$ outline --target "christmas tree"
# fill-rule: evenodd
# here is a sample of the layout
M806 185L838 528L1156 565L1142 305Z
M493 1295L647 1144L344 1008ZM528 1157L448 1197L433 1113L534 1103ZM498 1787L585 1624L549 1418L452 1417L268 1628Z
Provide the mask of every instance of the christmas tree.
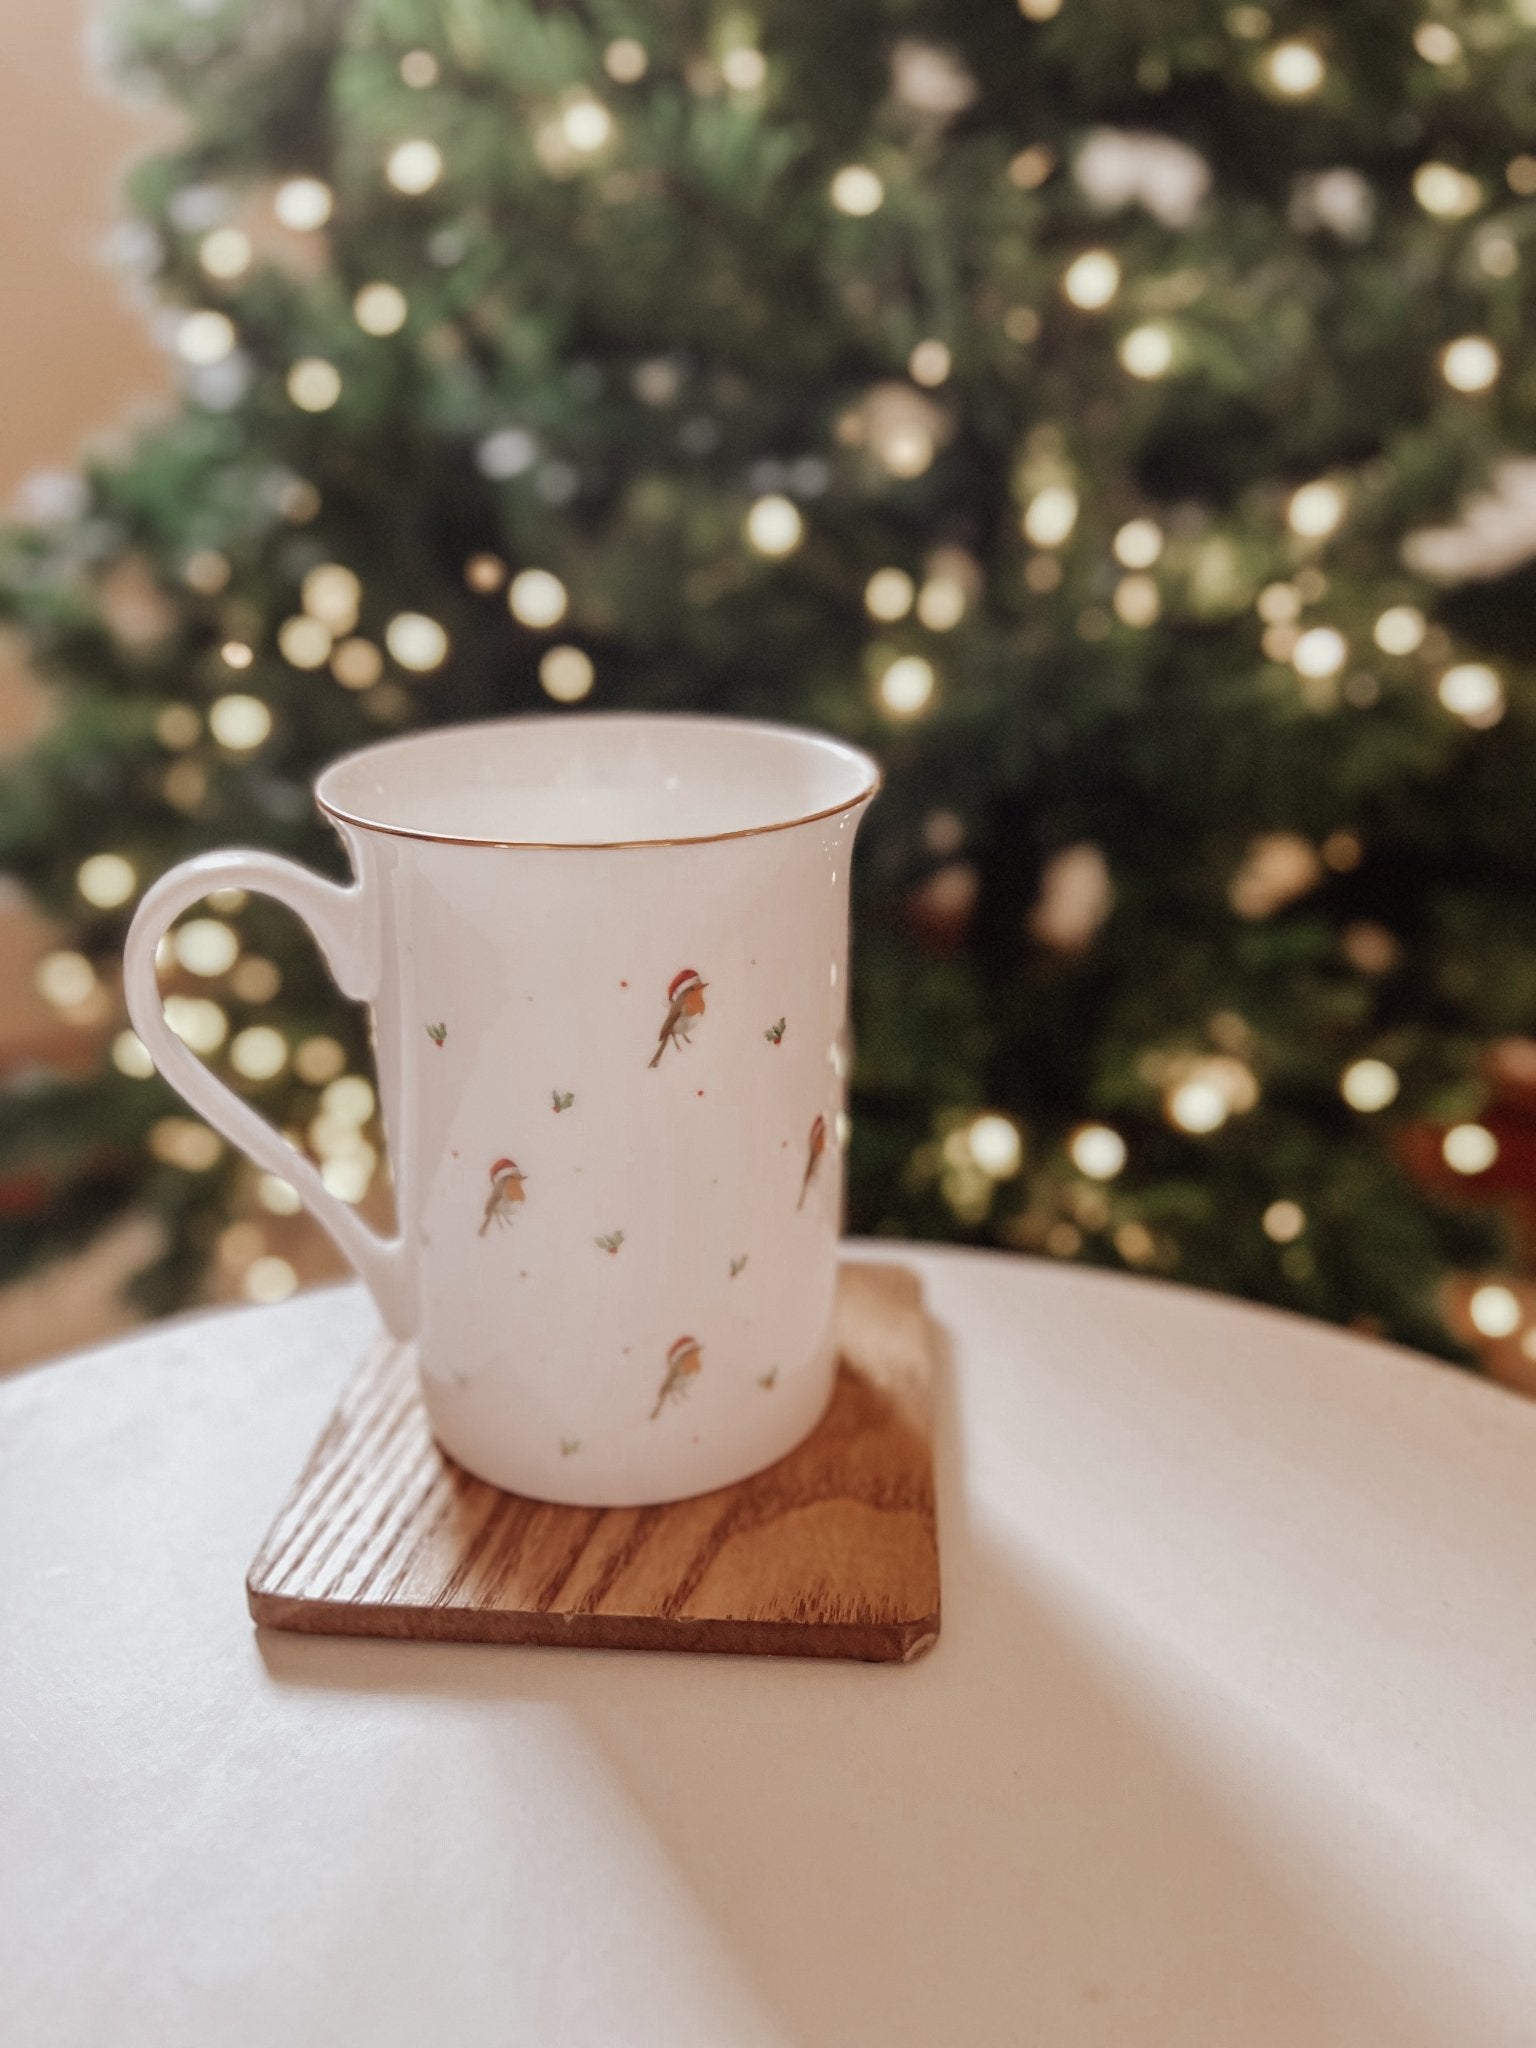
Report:
M876 750L889 774L860 849L851 1222L867 1229L972 1238L1164 1272L1445 1348L1438 1276L1493 1255L1485 1227L1404 1174L1404 1133L1444 1132L1448 1164L1473 1178L1490 1164L1488 1052L1536 1011L1536 725L1518 504L1493 562L1472 543L1526 475L1506 463L1536 429L1536 356L1526 320L1536 149L1536 5L1346 1L1327 9L1167 0L764 0L751 12L696 0L130 0L108 33L120 78L181 107L184 139L134 170L122 247L182 368L179 408L45 498L0 547L0 607L60 689L49 737L5 776L0 857L75 934L40 970L49 999L111 1048L96 1078L25 1075L3 1103L0 1267L58 1248L130 1202L166 1218L168 1254L145 1282L160 1303L195 1289L216 1233L292 1205L175 1105L116 1013L116 956L137 892L169 863L210 844L254 841L339 870L307 785L325 758L401 726L557 707L700 709L821 724ZM335 1191L359 1201L380 1173L365 1034L278 910L227 898L180 927L165 972L175 1027L318 1159Z

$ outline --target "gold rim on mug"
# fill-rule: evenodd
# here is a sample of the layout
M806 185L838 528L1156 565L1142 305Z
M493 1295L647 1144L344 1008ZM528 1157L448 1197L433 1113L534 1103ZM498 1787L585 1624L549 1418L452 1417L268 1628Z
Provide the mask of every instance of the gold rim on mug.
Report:
M867 772L866 786L839 803L789 819L729 831L674 837L589 841L513 839L454 834L385 823L352 812L327 799L321 786L333 775L368 758L431 736L477 725L505 730L528 725L551 727L568 722L558 717L534 716L463 722L462 726L445 725L372 743L329 762L315 783L317 809L335 822L362 831L423 842L501 849L569 851L619 851L707 844L766 835L822 821L871 801L883 786L884 772L871 755L847 741L812 729L766 720L712 718L685 713L586 713L586 719L607 724L717 724L804 740L834 749L863 764Z

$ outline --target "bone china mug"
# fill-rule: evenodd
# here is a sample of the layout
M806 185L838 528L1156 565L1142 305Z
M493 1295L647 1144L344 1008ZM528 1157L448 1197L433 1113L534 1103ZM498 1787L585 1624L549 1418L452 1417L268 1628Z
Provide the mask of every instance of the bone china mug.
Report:
M880 779L869 757L827 736L775 725L693 717L580 715L449 727L376 745L335 762L318 777L316 799L345 842L357 880L345 888L263 851L215 851L174 868L145 895L126 942L126 995L133 1024L164 1075L195 1110L263 1168L287 1180L367 1283L391 1336L414 1349L432 1430L455 1461L496 1485L550 1502L623 1507L681 1498L743 1478L789 1452L821 1418L834 1382L832 1325L839 1226L850 858L857 824ZM209 1071L166 1025L156 978L155 948L174 917L215 889L264 891L307 921L343 993L370 1003L398 1223L393 1239L376 1236L269 1123Z

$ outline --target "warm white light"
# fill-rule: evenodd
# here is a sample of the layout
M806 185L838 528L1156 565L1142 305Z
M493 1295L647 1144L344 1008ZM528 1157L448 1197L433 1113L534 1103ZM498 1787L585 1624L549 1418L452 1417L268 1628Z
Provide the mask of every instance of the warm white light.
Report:
M438 182L443 172L443 158L437 146L429 140L414 138L400 142L389 154L385 169L386 180L396 191L413 196L426 192Z
M226 586L231 574L231 565L227 557L217 550L204 548L193 551L186 559L182 567L183 578L189 587L205 595L215 595Z
M346 1053L340 1042L328 1035L315 1035L302 1041L297 1048L294 1057L294 1068L300 1079L312 1085L319 1085L339 1075L345 1066Z
M1296 39L1278 44L1268 54L1263 67L1269 82L1275 91L1288 98L1305 98L1315 93L1322 85L1325 75L1325 67L1319 52L1310 44Z
M1444 707L1473 727L1484 728L1497 723L1504 713L1505 703L1503 687L1495 670L1483 663L1466 663L1454 666L1443 673L1438 685L1438 697Z
M873 437L874 453L890 475L903 479L912 479L924 473L931 465L935 451L935 443L927 423L919 417L890 419L882 422Z
M428 89L437 82L440 72L438 61L432 53L424 49L415 49L405 53L400 59L399 73L403 82L412 89Z
M1378 617L1373 632L1375 643L1382 651L1394 656L1406 656L1416 651L1423 642L1428 627L1424 615L1415 606L1391 606Z
M335 366L323 358L307 357L294 362L285 381L287 393L293 403L305 412L318 413L328 410L336 404L341 392L342 380Z
M238 671L244 670L252 666L254 659L254 651L248 643L236 640L222 642L219 652L220 658L228 668Z
M1261 1219L1264 1233L1273 1241L1280 1244L1290 1244L1302 1234L1306 1226L1305 1213L1296 1202L1288 1200L1277 1200L1267 1207Z
M117 1070L131 1078L147 1078L155 1071L152 1059L136 1032L126 1028L115 1037L112 1047L112 1061Z
M1375 1113L1388 1107L1396 1098L1400 1089L1400 1078L1392 1067L1380 1059L1366 1058L1351 1063L1340 1077L1340 1092L1349 1106L1363 1113Z
M208 712L208 722L215 739L222 745L234 751L248 751L257 747L269 736L272 725L271 715L264 702L248 695L232 694L217 699Z
M918 343L911 352L908 361L909 374L917 384L931 388L943 384L952 372L952 352L942 340L929 339Z
M1269 624L1288 624L1298 617L1302 607L1301 595L1294 585L1286 583L1272 583L1262 588L1254 605L1260 616Z
M1466 218L1482 204L1483 190L1477 179L1453 166L1438 162L1428 162L1418 167L1413 178L1414 197L1424 211L1437 218L1450 219Z
M304 611L336 634L348 633L357 622L362 590L360 580L349 568L337 563L324 563L311 568L302 578L301 597Z
M742 46L727 51L720 60L720 71L728 87L738 92L753 92L761 88L767 77L767 63L762 51L748 46Z
M249 237L238 228L224 227L213 230L199 243L198 258L200 265L208 276L224 281L232 280L242 275L248 268L252 259L252 247Z
M256 1192L258 1203L271 1214L290 1215L298 1213L302 1205L296 1189L286 1180L273 1174L262 1174L257 1181Z
M1157 584L1149 575L1137 574L1124 577L1116 586L1113 601L1116 614L1125 624L1137 629L1148 628L1157 621L1161 612L1161 595Z
M449 637L441 624L427 615L403 611L391 618L385 628L384 639L389 653L400 666L414 672L425 673L440 666L449 653Z
M1060 546L1070 537L1078 517L1079 503L1076 493L1068 485L1048 485L1036 493L1027 506L1022 523L1024 536L1037 546L1048 548Z
M473 556L466 562L464 573L466 583L470 589L482 594L488 594L500 589L506 580L507 566L497 555L484 551Z
M372 1176L374 1164L372 1157L349 1154L325 1158L320 1170L322 1181L329 1192L348 1204L357 1204L366 1195Z
M546 694L557 702L570 703L579 701L587 696L594 686L595 672L592 661L584 651L572 645L559 645L548 648L539 664L540 683Z
M866 585L864 596L865 607L873 618L885 622L893 622L905 616L911 609L914 599L914 584L911 577L896 567L887 567L876 571Z
M370 1082L362 1075L344 1075L332 1081L324 1088L321 1098L322 1112L339 1123L360 1128L372 1115L376 1106L375 1092Z
M1442 67L1454 64L1462 55L1462 43L1455 31L1446 24L1432 21L1418 23L1413 32L1414 48L1426 62Z
M1071 1136L1068 1147L1070 1158L1079 1172L1091 1179L1104 1181L1117 1177L1127 1162L1127 1148L1123 1139L1117 1131L1106 1125L1090 1123L1080 1126Z
M1337 674L1347 660L1348 648L1344 637L1334 628L1321 626L1308 629L1298 637L1290 658L1298 674L1309 679L1322 679Z
M169 1116L156 1121L148 1135L148 1146L152 1155L163 1163L191 1172L207 1171L217 1163L223 1152L222 1141L206 1124L184 1116Z
M334 649L331 659L331 673L343 687L353 690L365 690L377 683L383 671L383 657L376 645L365 638L347 638Z
M267 1254L254 1259L243 1275L242 1290L247 1300L268 1305L283 1301L293 1295L299 1285L295 1268L285 1259L277 1255Z
M219 1005L208 998L173 995L166 998L164 1005L165 1022L176 1035L195 1052L206 1055L217 1050L227 1034L227 1016Z
M333 207L333 193L328 185L315 177L300 177L286 181L278 187L273 199L273 211L280 224L292 230L303 232L316 230L329 220Z
M1445 382L1457 391L1470 394L1487 390L1497 381L1502 365L1499 351L1488 338L1469 334L1454 340L1441 351L1440 370Z
M1009 1117L996 1113L988 1113L977 1117L968 1128L967 1141L970 1158L979 1169L994 1181L1011 1178L1019 1172L1023 1161L1023 1144L1019 1128Z
M1053 150L1043 145L1033 145L1013 156L1008 165L1008 180L1020 190L1036 190L1048 179L1055 168L1057 160ZM1038 319L1033 332L1038 332Z
M880 678L878 693L883 708L894 716L903 718L916 716L927 706L933 695L936 681L934 669L926 660L917 656L903 656L892 662Z
M555 575L543 569L526 569L513 578L508 590L508 605L511 613L521 624L534 629L546 629L557 623L567 612L568 598L565 587Z
M1019 11L1027 19L1034 22L1041 23L1054 19L1061 11L1063 0L1018 0Z
M363 331L375 337L385 337L398 332L408 317L408 303L404 294L393 284L383 280L363 285L356 294L353 303L354 318Z
M1147 570L1156 563L1163 552L1164 536L1161 528L1152 519L1140 518L1131 521L1121 527L1114 537L1113 550L1117 560L1126 568L1134 570Z
M322 667L330 657L333 637L327 627L316 618L305 615L295 615L285 620L278 629L277 636L279 651L292 666L305 670L312 670Z
M1495 1163L1499 1152L1498 1142L1493 1133L1481 1124L1467 1123L1450 1128L1442 1142L1442 1155L1447 1165L1458 1174L1469 1176L1481 1174Z
M649 64L648 55L643 45L631 37L623 37L611 42L604 51L603 64L608 76L618 83L634 83L644 76Z
M1137 326L1123 337L1118 350L1120 363L1129 373L1143 380L1154 380L1166 375L1173 363L1173 339L1168 329L1156 322Z
M884 202L885 190L882 180L874 170L864 165L848 165L839 170L831 181L830 196L833 205L844 214L855 217L866 217L876 212Z
M234 965L239 953L239 939L234 930L220 919L206 918L191 919L177 929L172 942L176 959L184 969L201 977L215 977L224 974Z
M1181 1084L1171 1092L1166 1105L1169 1118L1178 1127L1190 1133L1201 1135L1213 1132L1226 1122L1230 1113L1230 1105L1223 1090L1212 1081L1192 1079Z
M86 858L77 870L76 884L80 894L87 902L98 908L109 909L117 907L129 900L137 885L137 875L132 863L122 855L114 853L102 853Z
M282 1070L288 1059L288 1044L282 1033L270 1026L258 1025L241 1030L230 1044L229 1061L234 1070L245 1078L259 1081L273 1078Z
M1335 484L1321 480L1304 485L1293 493L1287 508L1287 521L1293 533L1308 538L1323 538L1334 532L1343 517L1345 506L1344 494Z
M1108 305L1118 290L1121 277L1120 264L1107 249L1088 250L1075 259L1064 274L1061 287L1064 295L1074 306L1084 310L1098 310Z
M955 577L941 574L929 578L922 586L917 598L916 611L920 623L931 631L951 631L964 616L967 600L965 588Z
M230 354L236 345L237 335L233 322L224 313L213 310L199 310L188 314L181 320L176 333L176 350L185 362L198 367L205 367L220 362Z
M750 508L745 525L747 541L757 552L771 558L782 557L793 551L802 538L803 522L798 509L787 497L770 493L757 499Z
M1510 1336L1519 1328L1523 1318L1519 1299L1509 1287L1497 1284L1484 1284L1474 1291L1469 1302L1469 1315L1474 1327L1481 1335L1494 1339Z
M560 119L565 139L572 149L582 154L592 154L603 148L610 138L613 126L612 116L604 105L593 97L584 94L572 98L563 108Z
M82 954L72 951L54 951L39 960L34 970L34 984L44 999L55 1008L67 1010L87 1002L97 989L97 978L90 961Z

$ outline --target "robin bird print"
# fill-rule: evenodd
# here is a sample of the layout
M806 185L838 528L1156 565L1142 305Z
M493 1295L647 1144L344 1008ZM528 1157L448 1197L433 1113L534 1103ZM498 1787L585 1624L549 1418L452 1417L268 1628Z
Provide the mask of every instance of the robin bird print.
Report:
M694 1020L705 1013L704 991L707 986L694 968L684 968L674 976L667 990L668 1008L655 1051L649 1063L652 1069L659 1064L669 1043L680 1047L690 1040Z
M808 1140L808 1156L796 1209L802 1209L826 1146L827 1129L824 1117L818 1114L811 1127Z
M667 1371L650 1419L658 1419L667 1400L681 1397L686 1392L688 1381L699 1373L702 1362L701 1346L693 1336L683 1336L674 1342L667 1353Z
M495 1162L490 1169L491 1189L486 1201L483 1219L477 1234L484 1237L493 1221L503 1228L511 1224L516 1205L525 1201L525 1175L512 1159L504 1157Z

